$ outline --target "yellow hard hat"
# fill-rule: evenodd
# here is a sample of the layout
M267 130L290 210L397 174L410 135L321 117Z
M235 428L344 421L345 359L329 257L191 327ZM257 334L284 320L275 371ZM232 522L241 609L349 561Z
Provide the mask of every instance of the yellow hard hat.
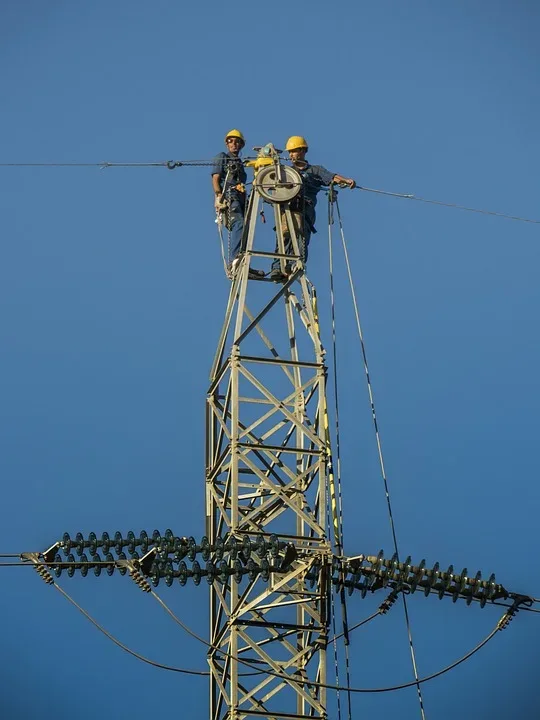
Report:
M291 136L287 141L286 146L286 150L289 151L297 149L302 148L308 149L308 144L305 138L301 136Z
M237 129L232 129L226 134L225 139L225 143L229 137L230 139L231 137L240 139L242 143L242 145L245 145L245 139L241 131Z

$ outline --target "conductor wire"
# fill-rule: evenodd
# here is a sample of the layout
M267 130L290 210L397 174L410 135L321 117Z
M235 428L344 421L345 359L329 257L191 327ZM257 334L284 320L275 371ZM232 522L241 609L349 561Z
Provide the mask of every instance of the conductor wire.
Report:
M116 645L127 653L144 662L158 668L178 673L191 675L206 676L210 675L210 671L200 671L175 667L163 664L152 660L131 649L115 637L102 626L85 610L66 592L57 584L53 582L53 586L74 606L102 633Z
M439 671L421 679L398 685L381 688L356 688L347 686L331 685L303 679L300 684L310 687L323 687L330 690L341 690L353 693L374 693L389 692L403 689L432 680L455 668L471 657L489 642L498 631L504 629L503 619L511 613L506 612L490 634L463 657ZM54 587L90 621L95 627L124 651L140 660L157 668L179 673L209 677L209 671L199 671L174 667L153 661L127 647L106 630L66 592L54 582ZM295 682L291 676L268 669L263 672L289 682ZM236 657L235 659L240 663L252 667L254 662ZM371 620L373 616L359 623L357 627ZM510 609L516 610L515 604ZM178 620L171 610L171 615ZM218 651L223 654L229 655L223 651ZM260 674L260 671L252 674Z
M337 691L346 691L352 693L379 693L396 691L419 685L434 679L450 671L469 659L481 649L500 631L506 627L504 621L514 614L518 608L514 604L499 620L491 632L471 650L459 659L442 669L423 678L419 678L409 682L397 685L378 688L358 688L346 686L326 684L306 679L297 680L293 677L284 673L279 673L269 668L261 672L291 683L309 687L317 687ZM253 667L253 661L233 656L218 648L219 653L234 659L241 664ZM356 627L364 624L380 613L376 613L360 623ZM174 620L179 621L172 611L168 610ZM212 646L204 641L207 646ZM519 608L519 610L527 608Z
M453 209L457 209L470 212L504 218L510 220L536 224L540 224L540 220L526 218L488 210L475 208L447 202L420 197L413 194L398 193L361 186L357 186L357 189L368 192L405 199L413 200L424 203L447 207Z

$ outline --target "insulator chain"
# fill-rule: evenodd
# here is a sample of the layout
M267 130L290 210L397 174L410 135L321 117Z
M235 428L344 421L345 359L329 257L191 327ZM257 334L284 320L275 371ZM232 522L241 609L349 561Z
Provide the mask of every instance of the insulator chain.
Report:
M65 559L57 552L50 565L58 578L65 569L70 578L78 571L85 577L91 569L97 577L103 571L111 576L117 568L122 575L128 571L136 583L145 591L151 590L145 576L157 587L161 578L170 587L176 579L184 586L189 578L198 586L204 577L210 585L215 581L226 583L231 575L238 584L247 575L252 580L260 576L266 582L272 573L287 571L298 552L292 543L281 541L275 534L266 539L262 535L252 539L247 535L240 540L233 536L224 539L218 537L213 545L205 536L199 543L192 537L177 537L168 529L163 535L156 529L150 537L144 530L137 536L130 530L124 538L119 531L112 537L105 531L99 539L93 532L86 538L79 532L74 539L66 532L58 545L63 551ZM318 572L310 575L308 579L313 587L318 579ZM124 549L129 553L132 563L128 562ZM196 559L200 554L204 567ZM192 563L189 568L184 559ZM89 551L89 558L84 551ZM111 551L117 555L116 560Z
M66 532L58 545L64 551L65 559L58 553L49 565L58 578L65 568L70 578L78 570L84 577L91 569L97 577L103 571L111 576L117 568L122 575L128 571L142 589L146 590L147 578L156 587L162 579L170 587L176 580L183 586L191 579L198 586L204 578L209 585L215 582L226 584L231 577L238 584L247 576L252 581L259 578L267 582L272 574L286 572L297 558L313 560L305 576L305 582L312 588L321 582L321 558L313 550L279 539L276 535L217 538L213 544L204 536L199 543L192 537L178 537L169 529L163 535L156 529L150 537L144 530L137 536L130 530L125 537L118 531L112 537L106 532L99 538L92 532L86 538L79 532L73 540ZM412 565L410 556L402 563L395 554L388 560L381 551L377 556L359 556L351 559L334 557L330 582L338 588L345 587L349 594L359 590L361 596L388 587L393 591L380 607L381 613L386 614L401 591L411 595L421 588L426 596L435 592L440 599L449 595L454 602L460 597L465 599L468 605L475 599L483 608L488 601L518 597L496 582L494 573L484 580L480 571L470 577L466 568L456 574L452 565L442 571L438 563L429 569L423 559L419 565ZM126 561L125 550L134 564L117 561Z
M352 560L340 559L335 564L339 571L340 583L348 589L350 595L355 589L361 592L362 597L381 588L389 587L412 594L420 587L426 596L433 592L441 599L446 595L451 597L454 602L462 596L469 606L473 600L478 600L483 608L486 602L513 596L501 585L497 583L493 573L487 580L483 579L480 571L470 577L466 567L458 575L451 564L446 571L440 570L439 562L430 568L426 567L425 559L418 566L412 565L410 556L400 563L395 553L390 559L385 559L382 551L376 556L361 556Z
M99 539L93 531L86 538L79 532L73 540L68 533L64 533L62 541L59 543L66 557L73 551L80 558L86 549L93 556L99 551L107 555L111 550L120 555L125 549L132 559L138 559L152 548L165 555L173 554L175 563L186 558L193 562L199 553L206 563L212 555L219 562L227 553L233 561L240 557L247 561L253 554L262 559L269 556L277 558L282 550L291 544L279 540L276 535L271 535L268 540L261 535L252 540L246 535L240 542L234 535L226 539L217 538L215 544L211 545L207 537L203 537L199 543L192 537L176 537L169 528L163 535L156 529L150 537L144 530L137 536L130 530L124 538L119 531L112 537L105 531Z

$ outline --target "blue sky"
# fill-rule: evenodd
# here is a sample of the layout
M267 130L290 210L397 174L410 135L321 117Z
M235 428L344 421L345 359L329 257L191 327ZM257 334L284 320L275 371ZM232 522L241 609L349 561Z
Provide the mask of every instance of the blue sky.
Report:
M309 159L369 186L537 218L540 108L538 99L540 10L535 2L371 3L347 2L202 3L6 0L0 10L1 162L79 162L208 159L221 150L224 132L240 126L250 147L303 133L310 141ZM64 533L166 529L200 538L204 531L204 404L210 366L228 292L219 257L208 169L0 168L0 209L2 229L0 356L2 511L0 553L43 550ZM340 202L360 306L401 553L491 574L512 590L540 596L537 570L539 347L538 339L540 232L536 226L364 193L341 193ZM150 713L204 720L208 682L153 669L123 654L30 570L4 568L1 595L3 688L0 709L4 718L145 718ZM336 260L346 552L391 553L391 538L343 261ZM540 712L535 682L539 667L540 618L523 612L475 658L423 688L427 718L533 716ZM61 579L61 585L125 644L161 662L205 670L205 649L172 624L158 605L127 580L115 577ZM414 595L409 604L420 675L435 672L475 646L495 626L501 608L469 606ZM401 607L391 613L355 633L351 648L351 683L357 687L392 685L412 678ZM400 693L354 696L353 717L420 717L414 689ZM206 588L173 586L158 591L198 633L207 633ZM323 203L308 272L328 303L328 264ZM349 600L351 623L364 618L383 598Z

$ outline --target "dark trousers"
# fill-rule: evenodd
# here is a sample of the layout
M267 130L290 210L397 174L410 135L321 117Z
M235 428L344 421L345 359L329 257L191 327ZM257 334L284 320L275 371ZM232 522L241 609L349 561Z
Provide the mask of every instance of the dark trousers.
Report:
M309 243L314 226L315 218L315 211L311 205L306 204L303 210L291 209L291 213L294 231L298 240L301 259L307 264ZM283 211L281 217L282 227L284 238L285 254L294 254L290 232L286 216ZM272 269L279 269L280 265L279 259L275 259L272 264ZM275 252L278 254L279 250L276 242L276 248Z
M246 202L246 194L235 191L231 191L226 194L227 205L226 216L227 228L230 234L229 261L230 264L240 253L242 249L242 243Z

